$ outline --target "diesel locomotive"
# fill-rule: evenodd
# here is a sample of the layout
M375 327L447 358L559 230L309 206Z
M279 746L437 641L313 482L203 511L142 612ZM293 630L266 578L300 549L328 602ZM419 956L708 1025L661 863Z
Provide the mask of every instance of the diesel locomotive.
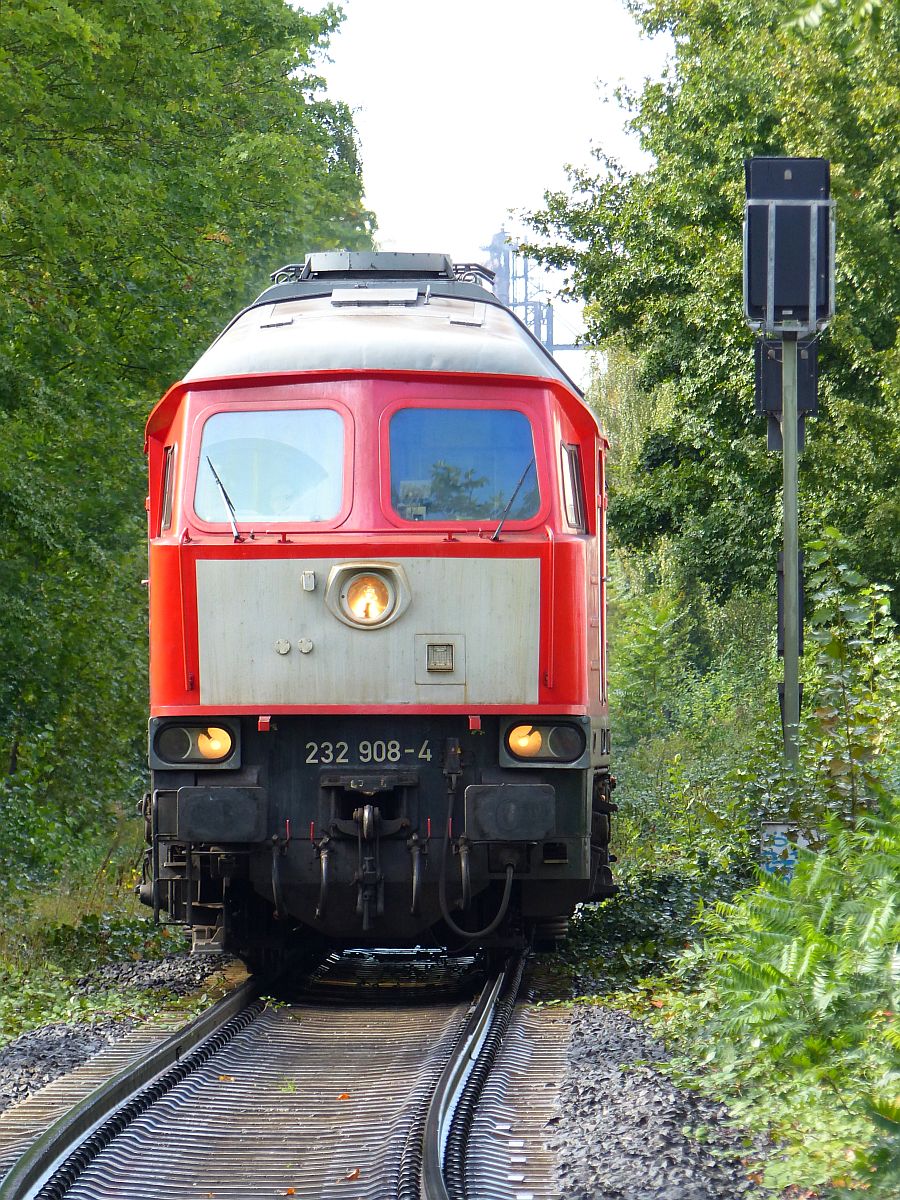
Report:
M141 897L156 914L191 927L194 951L229 950L257 966L276 963L298 945L508 948L559 936L577 903L610 894L610 740L606 690L604 437L575 385L523 323L491 292L488 272L439 255L329 251L282 269L156 406L147 424L150 612L150 790L143 803L148 842Z

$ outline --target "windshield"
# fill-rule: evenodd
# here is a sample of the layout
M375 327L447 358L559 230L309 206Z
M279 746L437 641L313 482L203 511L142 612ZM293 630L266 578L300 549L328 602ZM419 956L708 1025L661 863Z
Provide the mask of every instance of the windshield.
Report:
M237 521L314 522L331 520L340 513L343 490L344 430L341 415L331 410L234 411L212 415L204 424L193 509L202 521L227 523L230 511L220 488L224 488Z
M438 409L412 408L397 411L390 422L391 504L397 514L407 520L438 520L499 519L535 454L530 423L523 413L504 409ZM534 472L529 471L507 515L508 521L534 518L539 508L539 495Z

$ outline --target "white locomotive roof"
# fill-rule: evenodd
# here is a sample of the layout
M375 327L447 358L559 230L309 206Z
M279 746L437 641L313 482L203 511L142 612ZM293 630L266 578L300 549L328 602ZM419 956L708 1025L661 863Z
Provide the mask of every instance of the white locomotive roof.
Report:
M358 369L480 373L551 378L563 382L578 394L578 389L530 331L489 293L475 285L425 285L420 281L394 280L371 286L317 286L316 294L286 295L268 303L267 294L235 318L186 375L186 381L226 376L320 370ZM464 296L445 293L465 290Z

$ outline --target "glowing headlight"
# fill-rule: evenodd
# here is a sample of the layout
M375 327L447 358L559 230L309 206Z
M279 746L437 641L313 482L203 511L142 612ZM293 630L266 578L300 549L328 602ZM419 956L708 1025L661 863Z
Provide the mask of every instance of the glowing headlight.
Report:
M530 725L520 725L512 729L507 736L507 742L510 753L517 757L530 758L539 754L543 744L543 740L540 730Z
M234 735L226 729L218 726L190 725L168 725L159 730L155 738L154 751L163 763L173 764L190 763L220 763L229 758L235 747Z
M392 583L384 576L371 572L363 572L350 577L341 589L340 598L343 611L354 623L365 626L377 625L385 621L392 613L395 603L395 595Z
M356 629L381 629L400 619L411 603L411 589L403 567L398 563L356 561L336 563L330 569L324 595L324 606L342 623Z
M205 760L219 760L226 757L231 751L233 743L233 739L227 730L219 727L210 727L202 731L198 731L196 738L196 746L199 753Z
M560 723L556 724L519 724L509 729L505 736L506 749L514 759L553 763L573 763L584 754L586 747L585 733L577 724Z

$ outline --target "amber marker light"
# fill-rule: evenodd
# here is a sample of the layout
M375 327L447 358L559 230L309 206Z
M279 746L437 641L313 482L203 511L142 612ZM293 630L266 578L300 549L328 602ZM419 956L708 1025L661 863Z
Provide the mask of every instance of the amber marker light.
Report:
M543 739L540 731L530 725L521 725L513 728L507 736L507 741L510 751L514 756L526 758L533 757L541 753Z
M219 727L210 727L197 733L196 743L198 752L206 760L217 760L225 757L232 751L233 739L228 731Z
M368 626L379 624L389 616L394 606L394 591L386 578L374 573L362 573L352 577L343 589L342 598L345 613L357 624Z

